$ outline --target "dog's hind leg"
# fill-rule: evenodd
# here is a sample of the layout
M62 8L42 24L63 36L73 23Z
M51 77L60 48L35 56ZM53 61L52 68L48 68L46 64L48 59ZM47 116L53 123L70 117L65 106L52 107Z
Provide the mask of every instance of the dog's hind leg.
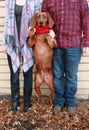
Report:
M53 76L51 72L48 74L47 75L46 79L45 77L45 82L48 86L50 90L50 96L49 97L50 105L53 105L54 101L53 99L54 89L53 80Z
M54 89L53 83L50 82L48 86L49 86L50 91L49 102L50 100L50 105L53 105L54 101L53 99Z
M39 73L36 73L35 82L35 87L34 85L35 89L36 93L37 91L38 97L37 102L40 103L41 97L41 95L40 86L43 82Z

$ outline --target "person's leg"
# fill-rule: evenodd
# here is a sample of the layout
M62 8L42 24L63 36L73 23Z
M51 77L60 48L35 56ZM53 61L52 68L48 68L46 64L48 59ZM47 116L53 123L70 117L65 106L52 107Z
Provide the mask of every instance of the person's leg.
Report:
M65 101L64 96L65 86L64 71L64 50L59 48L58 49L54 49L53 62L53 67L54 81L54 90L55 88L54 96L54 100L55 106L62 108L64 105Z
M16 111L18 106L19 106L19 100L20 96L19 89L19 68L16 73L14 73L12 68L11 57L8 55L7 54L8 63L10 70L10 78L11 92L11 96L12 110L15 111Z
M31 103L32 89L32 82L33 82L32 78L32 74L33 66L26 72L23 72L24 76L24 86L23 90L24 94L24 107L23 111L26 112L27 112L30 107L31 109Z
M70 108L75 108L76 106L76 100L75 96L77 89L77 78L78 66L80 62L81 56L81 51L82 53L81 48L82 47L75 47L77 48L72 48L66 49L65 58L65 75L66 81L65 90L66 88L65 93L65 97L66 103L69 109Z

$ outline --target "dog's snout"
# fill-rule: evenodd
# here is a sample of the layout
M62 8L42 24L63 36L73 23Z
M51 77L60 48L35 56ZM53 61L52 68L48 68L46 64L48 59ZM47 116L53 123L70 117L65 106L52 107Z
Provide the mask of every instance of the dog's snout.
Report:
M43 21L42 21L39 22L41 27L43 25Z

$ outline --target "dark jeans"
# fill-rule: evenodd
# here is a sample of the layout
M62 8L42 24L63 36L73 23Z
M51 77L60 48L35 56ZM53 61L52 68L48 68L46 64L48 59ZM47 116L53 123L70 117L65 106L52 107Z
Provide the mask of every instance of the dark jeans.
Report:
M80 62L82 50L81 51L81 47L78 47L74 48L68 48L64 49L62 47L62 49L60 48L54 49L53 64L54 81L54 85L55 89L54 98L55 105L58 106L63 107L65 103L69 107L75 107L76 103L76 99L75 96L77 89L77 78L78 66Z
M16 73L14 73L12 68L11 59L9 55L7 55L8 62L10 70L10 80L11 88L18 88L19 90L20 84L19 76L20 74L20 68L18 69ZM24 88L30 89L32 92L32 73L33 65L27 72L23 72L24 80Z

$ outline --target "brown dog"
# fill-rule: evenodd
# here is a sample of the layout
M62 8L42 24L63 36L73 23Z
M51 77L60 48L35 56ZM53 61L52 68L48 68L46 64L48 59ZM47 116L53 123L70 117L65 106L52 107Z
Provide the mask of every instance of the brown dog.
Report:
M48 32L49 32L49 30L54 24L54 22L48 13L44 12L40 12L42 13L36 13L33 18L32 17L31 24L32 28L30 28L29 33L28 43L29 47L32 47L34 55L35 62L36 66L35 83L35 89L38 95L38 101L39 103L41 99L41 95L40 86L44 81L49 87L50 91L50 98L49 98L51 106L53 103L53 97L54 89L53 82L52 65L53 49L54 46L55 48L57 44L55 39L54 39L50 36ZM34 29L36 26L36 31L34 31Z

